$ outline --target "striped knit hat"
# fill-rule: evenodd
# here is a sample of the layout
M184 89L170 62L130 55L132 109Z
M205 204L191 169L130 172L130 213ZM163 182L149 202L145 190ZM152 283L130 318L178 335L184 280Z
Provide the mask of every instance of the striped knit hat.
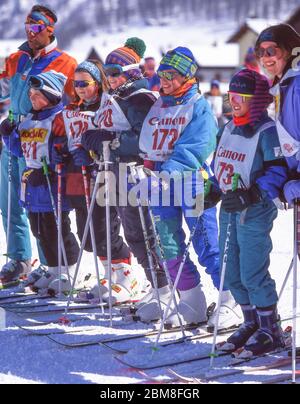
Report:
M270 87L269 83L266 77L252 70L248 69L241 69L232 79L230 83L229 90L230 92L243 94L252 95L250 107L250 125L253 126L259 121L262 115L267 109L272 102L274 98L269 94Z
M157 71L163 71L167 70L174 69L180 73L180 74L188 79L194 78L198 68L197 63L193 54L188 48L182 47L178 47L173 50L167 52L167 53L163 58Z
M135 38L129 38L126 42L124 46L117 49L111 52L107 57L105 63L107 65L116 64L122 66L126 66L130 65L139 64L145 53L146 46L143 40L133 37ZM141 75L141 70L136 68L123 73L129 78L133 77L137 77Z
M66 85L67 77L63 74L52 70L50 71L41 73L35 76L30 77L29 82L29 86L42 92L45 97L54 105L58 104L61 100L63 95L64 89L65 83Z

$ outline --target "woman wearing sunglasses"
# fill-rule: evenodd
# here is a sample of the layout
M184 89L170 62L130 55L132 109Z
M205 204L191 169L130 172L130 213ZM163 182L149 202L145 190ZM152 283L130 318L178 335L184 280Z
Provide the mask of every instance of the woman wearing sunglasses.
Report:
M146 48L144 42L138 38L129 38L124 46L113 51L107 56L104 70L110 86L110 90L102 95L100 107L94 120L99 129L85 132L82 137L82 145L87 151L91 150L101 156L103 152L103 141L111 139L111 160L115 162L113 169L117 183L117 193L121 187L121 192L116 195L118 210L127 243L140 264L144 268L148 281L152 281L145 242L140 220L138 208L122 201L126 201L129 190L120 183L119 179L120 173L126 180L127 170L126 163L136 162L140 165L144 163L139 154L139 138L144 119L156 99L155 95L148 89L147 80L143 78L139 65ZM158 270L158 282L160 286L165 286L167 282L163 275L163 272ZM147 229L151 228L148 217L148 210L144 207L144 213L147 223ZM155 257L154 237L149 240Z
M259 61L266 72L273 82L273 86L270 92L275 96L276 102L276 123L283 154L286 157L290 171L290 181L285 185L284 190L285 197L289 204L292 204L295 199L300 198L300 183L299 176L300 168L299 164L300 156L300 70L300 35L290 26L285 24L281 24L267 28L261 33L256 44L256 54Z
M226 246L228 246L228 254L226 270L225 285L229 288L237 303L241 306L244 318L244 322L221 349L231 351L244 347L240 357L264 354L284 345L279 317L277 313L277 296L275 283L271 278L269 271L272 243L270 235L277 212L277 207L281 207L279 196L287 177L286 163L282 156L275 122L268 116L267 109L273 99L269 92L269 84L267 78L254 71L244 69L235 75L230 83L229 98L233 113L233 119L218 134L218 146L215 156L214 172L222 194L222 202L220 216L220 248L222 257ZM230 222L231 227L229 232L228 227Z
M157 219L157 225L171 277L174 283L182 262L186 248L183 226L183 216L191 231L197 223L198 213L194 206L197 195L203 195L202 181L200 170L209 156L213 153L215 146L217 127L211 110L206 100L199 93L195 75L198 68L193 53L187 48L179 47L165 54L157 71L161 82L160 97L150 110L144 122L140 142L140 146L148 166L161 175L165 175L167 183L170 176L176 175L175 184L169 186L165 196L170 198L167 204L163 203L164 196L163 188L151 183L151 193L153 212ZM207 320L207 306L200 279L200 275L196 266L188 256L185 261L183 271L178 284L178 289L180 293L179 311L185 324L200 323ZM198 256L199 261L211 276L216 287L219 287L219 265L218 232L215 209L210 209L202 214L193 240L193 244ZM179 321L173 310L166 320L171 325L178 325ZM164 294L164 288L159 290L163 308L165 307ZM140 312L146 311L146 306L141 308ZM182 182L183 175L187 178L186 182ZM202 205L199 200L200 212ZM178 201L182 195L182 202ZM154 197L158 194L159 199Z
M82 240L87 219L87 211L84 182L84 175L89 184L89 191L91 187L90 181L94 176L97 170L90 155L81 145L81 138L83 133L90 129L95 129L94 120L96 113L99 109L104 92L108 91L109 86L101 64L94 60L87 60L77 66L74 76L74 88L76 95L75 101L66 107L61 116L66 135L56 138L53 150L53 159L56 164L63 163L67 164L67 188L66 193L69 198L71 205L75 210L78 235L80 240ZM130 263L130 251L120 235L120 221L116 207L111 207L111 229L113 277L113 284L119 284L118 288L114 287L114 303L120 303L131 300L137 288L138 284L135 280ZM103 287L101 291L104 301L109 295L107 285L108 277L106 259L107 252L106 241L106 221L105 208L96 204L93 213L93 220L97 253L105 269L105 273L102 276L101 283ZM99 288L93 288L88 292L81 292L77 298L81 300L91 300L99 298ZM84 250L93 252L90 234ZM131 288L132 284L136 286Z

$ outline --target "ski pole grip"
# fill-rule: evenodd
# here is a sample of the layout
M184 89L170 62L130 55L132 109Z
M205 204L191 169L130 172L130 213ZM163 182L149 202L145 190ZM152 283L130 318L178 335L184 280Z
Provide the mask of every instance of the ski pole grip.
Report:
M240 174L235 174L233 175L232 186L232 190L233 192L237 190L238 188L238 183L240 178Z
M42 157L41 162L42 160L43 172L45 176L49 176L49 169L47 164L46 157Z

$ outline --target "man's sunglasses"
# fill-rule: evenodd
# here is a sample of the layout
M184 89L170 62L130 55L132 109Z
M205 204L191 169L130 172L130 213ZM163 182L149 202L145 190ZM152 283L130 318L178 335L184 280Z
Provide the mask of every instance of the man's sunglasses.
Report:
M31 33L30 32L36 35L40 33L46 29L46 24L30 24L26 23L25 26L25 30L27 33Z
M73 83L75 88L86 88L96 83L95 80L74 80Z
M280 50L280 48L275 46L270 46L266 48L260 47L255 50L256 57L260 59L261 58L265 56L268 57L273 57L278 55Z
M158 71L157 73L160 79L164 78L165 79L169 81L175 80L173 79L179 75L179 73L175 71Z
M124 74L124 72L131 70L137 69L139 68L139 64L135 64L124 66L123 66L116 64L108 64L103 66L105 74L108 77L112 77L116 78Z

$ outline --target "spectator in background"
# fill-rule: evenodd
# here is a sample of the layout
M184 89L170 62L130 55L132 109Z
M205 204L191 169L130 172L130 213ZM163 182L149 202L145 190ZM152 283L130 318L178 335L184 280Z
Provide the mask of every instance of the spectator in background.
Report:
M152 91L159 91L160 89L160 80L156 72L156 63L154 57L147 57L146 59L145 57L144 71L144 75L147 79L149 84L149 89Z
M209 92L205 93L205 97L210 105L215 116L218 122L218 127L223 127L226 122L224 121L223 114L223 106L224 102L222 94L220 88L220 82L217 80L212 80L210 90Z
M250 47L245 57L244 66L246 68L250 70L255 71L258 73L260 73L261 72L259 64L257 59L256 56L254 48Z

